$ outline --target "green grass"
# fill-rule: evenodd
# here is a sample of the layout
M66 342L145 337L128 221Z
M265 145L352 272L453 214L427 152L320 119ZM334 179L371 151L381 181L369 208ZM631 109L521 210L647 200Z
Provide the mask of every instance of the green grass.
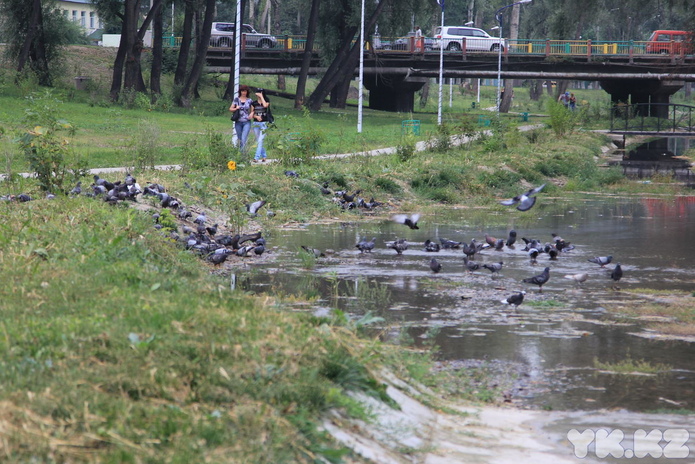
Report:
M594 367L600 370L620 374L632 374L636 373L645 374L657 374L666 372L671 370L673 368L668 365L659 363L655 364L642 360L633 360L629 355L627 358L615 363L603 363L594 358Z
M2 356L0 407L13 432L3 452L7 462L63 460L90 461L96 456L105 462L167 462L219 460L246 462L314 462L312 456L335 446L315 428L317 418L329 408L342 409L355 417L368 418L370 414L346 395L347 391L363 391L384 399L384 388L370 373L375 359L383 357L395 362L398 356L376 342L359 341L352 331L306 315L286 313L241 293L231 292L227 283L210 275L198 259L153 229L149 214L82 197L0 204L0 213L5 219L0 229L0 267L5 277L0 293L0 352Z

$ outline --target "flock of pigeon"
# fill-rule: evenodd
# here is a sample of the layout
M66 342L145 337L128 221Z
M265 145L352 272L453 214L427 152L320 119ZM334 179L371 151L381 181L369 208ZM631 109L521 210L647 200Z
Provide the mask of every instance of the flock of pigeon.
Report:
M436 253L443 249L462 249L464 268L471 272L483 269L489 270L493 278L504 268L504 261L480 264L472 259L484 250L502 251L506 248L515 249L517 242L517 232L511 229L506 240L493 237L486 233L482 242L474 238L470 243L459 242L439 237L439 243L427 238L423 245L424 251ZM547 255L549 261L557 261L561 255L571 252L576 247L553 232L551 241L545 242L538 239L522 237L523 249L528 255L531 264L536 266L540 255ZM536 202L536 195L544 188L546 184L533 188L509 200L499 202L506 206L516 205L519 211L528 211ZM392 220L413 230L419 229L418 222L422 216L418 214L397 214L392 216ZM541 273L522 279L522 282L538 286L540 293L550 278L550 267L546 266ZM386 248L395 250L398 255L403 254L412 245L405 238L386 242ZM362 253L369 253L375 248L376 237L369 239L359 239L355 247ZM527 291L521 291L501 300L502 303L518 307L523 301ZM564 279L570 279L580 286L590 277L588 272L564 275ZM588 262L595 263L604 268L613 261L613 256L599 256L588 259ZM611 271L610 278L617 283L624 275L619 262ZM429 267L434 274L439 273L444 266L433 256L429 261Z
M72 197L83 196L99 199L111 204L127 202L138 202L138 199L152 198L154 204L161 208L170 210L179 220L178 230L169 232L168 237L180 244L187 249L195 252L212 264L219 265L223 263L231 256L245 257L262 255L266 248L266 241L260 232L245 234L226 235L218 233L219 224L215 223L208 219L205 213L194 214L186 208L182 201L167 192L165 187L156 183L149 183L143 188L130 173L126 173L124 180L111 182L94 174L94 182L86 189L80 180L68 193ZM255 217L267 201L259 200L245 205L246 210L250 216ZM23 202L34 200L29 195L23 194L16 196L0 197L0 199ZM165 228L160 221L163 215L158 211L152 214L156 229L161 230ZM46 198L51 199L56 195L48 194Z

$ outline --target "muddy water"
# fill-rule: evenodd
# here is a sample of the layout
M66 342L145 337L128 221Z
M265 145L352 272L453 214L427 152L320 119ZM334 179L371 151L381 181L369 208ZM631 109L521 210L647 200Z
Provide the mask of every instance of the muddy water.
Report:
M529 406L559 409L622 408L635 411L666 409L695 409L695 342L657 339L639 320L615 316L615 309L651 298L625 290L648 289L678 292L695 291L695 196L662 199L602 198L570 203L544 198L529 213L450 210L421 218L419 231L388 221L366 221L364 217L347 213L343 224L309 226L295 230L275 231L268 240L276 259L255 263L251 270L237 274L237 285L252 292L314 297L312 306L295 308L323 313L339 308L357 319L369 312L386 320L378 326L382 337L398 342L406 340L437 346L439 358L467 365L490 365L515 379L509 392L515 400ZM485 250L473 258L480 263L504 262L502 271L493 277L485 268L470 274L464 269L461 250L424 251L423 241L444 238L459 241L484 240L484 233L503 239L512 227L523 237L549 242L553 231L574 245L576 249L563 253L553 262L544 253L532 264L521 239L514 248L505 247L502 251ZM616 375L596 369L596 362L615 363L628 358L669 366L657 375ZM308 270L302 267L299 251L300 245L335 251ZM548 265L551 277L542 290L521 280L540 273ZM523 289L527 296L517 310L502 304L500 300ZM401 256L384 244L395 238L406 238L411 246ZM361 253L354 247L360 237L377 238L373 253ZM606 269L587 261L591 257L613 255L613 261ZM625 274L617 284L610 279L610 271L619 261ZM580 286L563 275L587 272L589 279ZM436 276L428 266L433 256L444 266Z

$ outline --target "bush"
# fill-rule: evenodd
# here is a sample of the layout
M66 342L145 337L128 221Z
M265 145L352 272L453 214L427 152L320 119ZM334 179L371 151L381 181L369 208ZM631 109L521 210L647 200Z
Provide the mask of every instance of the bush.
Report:
M550 118L550 126L557 136L562 137L570 134L573 130L576 120L576 115L562 104L555 101L550 101L548 104L548 111Z

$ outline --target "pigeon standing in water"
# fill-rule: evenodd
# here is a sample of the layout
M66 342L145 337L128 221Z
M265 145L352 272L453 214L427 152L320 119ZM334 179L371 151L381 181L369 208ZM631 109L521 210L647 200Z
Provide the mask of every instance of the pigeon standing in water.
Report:
M464 256L463 260L466 267L469 272L472 272L477 270L480 268L480 264L474 261L469 260L468 256Z
M536 201L536 197L534 195L540 192L544 188L546 184L544 184L538 187L533 188L522 194L516 196L511 199L502 201L499 203L506 206L510 206L518 204L516 209L520 211L527 211L533 207Z
M415 213L410 216L403 214L393 215L392 220L396 222L407 225L411 229L419 229L417 224L420 217L420 213Z
M622 278L623 274L623 272L620 263L618 263L611 273L611 279L617 282Z
M442 268L442 265L434 258L432 258L430 262L430 268L435 274L440 272Z
M360 250L361 253L369 252L370 254L375 245L375 237L374 237L369 241L365 239L361 239L355 246Z
M588 274L586 273L580 273L576 274L566 275L563 278L575 281L578 285L580 285L588 279Z
M546 267L542 273L538 275L528 278L523 279L523 282L527 283L531 283L539 286L539 293L542 292L542 287L549 279L549 272L550 268Z
M501 261L497 263L487 264L483 264L483 267L491 271L491 275L493 276L501 270L503 266L503 262Z
M515 306L516 309L522 303L524 299L525 291L520 292L512 295L505 299L501 300L502 303L514 306Z
M604 267L612 261L613 257L614 256L599 256L601 257L596 257L588 259L588 261L593 263L598 264L603 268Z
M394 249L397 253L399 255L403 253L403 251L407 250L408 248L408 242L404 239L399 239L392 242L387 243L387 247Z
M517 236L517 232L513 229L509 231L509 234L507 240L506 246L510 248L513 248L514 243L516 242Z

